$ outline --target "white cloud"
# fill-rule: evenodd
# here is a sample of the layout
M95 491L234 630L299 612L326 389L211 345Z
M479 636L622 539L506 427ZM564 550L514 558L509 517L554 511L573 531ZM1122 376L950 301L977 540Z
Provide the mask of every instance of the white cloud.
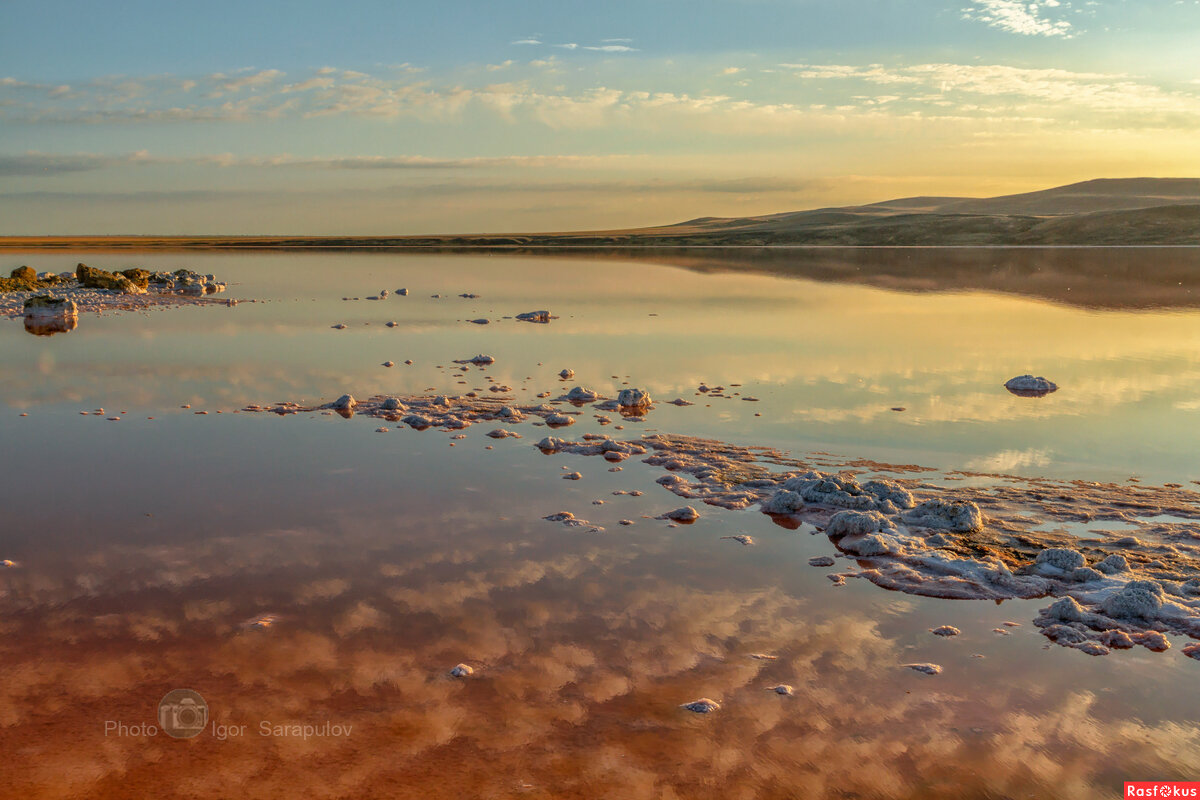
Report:
M1046 9L1058 9L1062 4L1056 0L994 0L975 0L972 6L963 10L964 19L980 21L999 29L1022 35L1056 37L1069 37L1073 35L1072 25L1066 19L1051 19L1045 16Z

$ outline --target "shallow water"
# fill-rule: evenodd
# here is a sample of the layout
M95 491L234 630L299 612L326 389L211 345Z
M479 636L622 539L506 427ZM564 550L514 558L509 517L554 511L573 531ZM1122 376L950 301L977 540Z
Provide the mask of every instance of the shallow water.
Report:
M358 417L234 413L248 403L325 402L341 395L455 393L505 382L522 402L581 383L610 396L627 381L661 400L682 396L694 407L661 404L625 433L657 430L956 470L1187 484L1196 474L1200 310L1095 310L991 292L910 292L740 272L691 272L646 261L517 256L334 254L38 254L12 260L42 269L145 266L216 273L242 304L81 318L77 330L51 337L28 336L17 319L0 328L0 431L6 452L0 556L17 564L0 572L0 751L18 756L5 779L17 796L131 796L155 790L202 796L180 773L268 798L300 786L310 796L750 797L1115 796L1123 779L1194 778L1200 771L1194 660L1137 649L1098 659L1048 644L1030 623L1044 602L949 602L886 592L862 580L835 587L808 558L835 553L827 538L776 527L765 515L706 508L696 525L675 527L651 518L681 504L653 483L659 473L631 458L618 473L599 459L543 455L529 444L542 433L520 425L524 439L493 441L476 425L460 440ZM179 686L200 691L219 725L246 726L246 734L175 741L164 736L105 735L105 723L154 723L157 700ZM350 735L309 738L258 735L261 722L351 725ZM1013 397L1001 384L1029 371L1063 387L1043 399ZM564 508L606 529L597 534L540 519ZM560 316L547 326L501 319L543 307ZM695 716L677 707L702 696L721 702L719 712ZM452 361L485 352L498 361L460 374ZM614 431L584 414L570 434ZM931 678L900 666L933 661L945 669ZM927 630L948 623L964 633L944 640ZM732 396L708 399L695 391L702 381ZM476 669L467 680L445 674L461 661ZM756 540L750 548L719 538L744 532ZM796 687L792 698L765 690L782 682ZM402 286L411 296L364 299ZM269 628L245 625L272 614ZM584 479L561 481L564 466Z

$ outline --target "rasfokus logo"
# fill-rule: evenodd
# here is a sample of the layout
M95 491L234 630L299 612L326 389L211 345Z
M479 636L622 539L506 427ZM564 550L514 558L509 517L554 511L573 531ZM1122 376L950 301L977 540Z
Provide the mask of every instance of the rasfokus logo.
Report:
M189 689L176 689L164 696L158 706L158 717L159 727L171 737L180 739L191 738L202 732L207 724L209 716L207 703L199 693Z

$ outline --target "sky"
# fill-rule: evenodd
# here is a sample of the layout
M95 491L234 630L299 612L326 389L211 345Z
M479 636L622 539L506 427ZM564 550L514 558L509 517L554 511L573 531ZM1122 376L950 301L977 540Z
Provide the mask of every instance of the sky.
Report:
M568 0L375 0L259 2L0 0L0 234L397 234L582 230L667 224L701 216L744 216L923 195L990 196L1102 177L1200 177L1200 0L609 0L603 3Z

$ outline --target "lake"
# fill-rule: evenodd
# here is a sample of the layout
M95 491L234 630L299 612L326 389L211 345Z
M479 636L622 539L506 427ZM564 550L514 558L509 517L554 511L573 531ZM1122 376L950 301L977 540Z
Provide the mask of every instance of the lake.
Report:
M30 336L17 318L0 327L0 435L5 446L0 584L0 746L14 797L124 796L138 791L207 797L205 785L236 783L242 796L387 797L1118 797L1122 781L1200 777L1200 698L1190 690L1200 665L1182 654L1183 635L1165 653L1136 648L1098 657L1050 643L1033 623L1046 599L949 600L885 590L864 579L838 585L808 559L839 553L809 522L785 528L763 514L704 505L694 525L655 519L682 503L656 482L662 471L634 456L620 464L532 447L547 432L535 418L510 428L524 439L489 439L490 425L420 431L364 415L246 413L248 404L318 406L340 397L458 395L508 385L515 403L540 403L580 384L608 397L637 386L659 401L643 416L580 412L569 436L685 434L824 460L926 466L925 482L976 480L979 473L1137 485L1200 481L1200 306L1192 297L1195 251L777 251L669 253L6 253L3 267L192 269L229 282L225 303L81 317L75 331ZM198 691L209 707L204 733L180 741L164 734L158 701L179 687ZM1003 383L1027 372L1060 385L1046 397L1015 396ZM589 522L573 528L542 519L563 509ZM539 308L557 315L548 325L511 319ZM721 704L709 715L679 709L699 697ZM454 364L483 352L496 360L484 368ZM934 676L904 667L927 661L943 668Z

